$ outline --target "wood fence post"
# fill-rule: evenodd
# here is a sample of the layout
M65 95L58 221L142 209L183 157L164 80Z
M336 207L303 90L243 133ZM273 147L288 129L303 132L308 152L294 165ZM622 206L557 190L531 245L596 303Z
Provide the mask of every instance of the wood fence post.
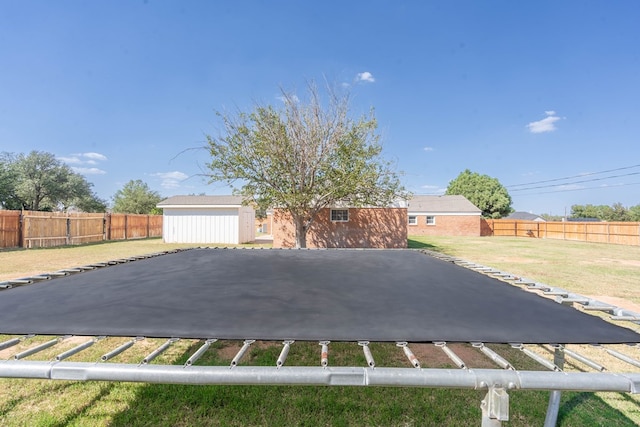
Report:
M125 214L124 219L124 239L127 240L128 230L128 214Z
M67 214L66 221L66 245L70 245L71 243L71 219L69 215L70 214Z

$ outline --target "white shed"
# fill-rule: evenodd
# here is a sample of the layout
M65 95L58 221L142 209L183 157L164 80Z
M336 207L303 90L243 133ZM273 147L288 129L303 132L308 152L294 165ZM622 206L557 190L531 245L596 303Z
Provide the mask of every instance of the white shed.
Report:
M255 210L251 207L242 205L242 197L236 196L173 196L160 202L157 207L163 209L163 240L167 243L214 243L235 244L251 242L255 240Z

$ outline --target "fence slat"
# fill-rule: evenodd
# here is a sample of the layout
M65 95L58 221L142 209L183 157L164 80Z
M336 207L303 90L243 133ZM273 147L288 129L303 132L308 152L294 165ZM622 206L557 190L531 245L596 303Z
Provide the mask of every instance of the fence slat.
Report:
M51 247L71 244L72 245L109 240L121 240L133 238L161 237L163 216L157 215L110 214L94 213L76 213L0 210L0 248L22 247L26 248Z
M504 219L486 220L483 235L519 237L539 237L553 239L580 241L595 243L605 243L640 246L640 222L585 222L563 221L550 221L544 222Z

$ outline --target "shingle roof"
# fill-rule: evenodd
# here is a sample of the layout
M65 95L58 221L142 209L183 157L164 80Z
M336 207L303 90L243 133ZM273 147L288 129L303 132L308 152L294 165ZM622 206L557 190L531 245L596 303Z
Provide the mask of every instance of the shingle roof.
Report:
M193 195L176 195L168 198L158 203L157 207L162 207L179 205L182 206L186 205L191 206L214 206L218 205L233 206L241 206L243 199L241 196L222 195L201 195L197 196Z
M540 220L544 221L544 219L538 215L531 213L519 211L518 212L514 212L505 218L506 219L513 219L520 220L533 221L537 220L540 221Z
M467 199L463 196L459 195L425 196L415 195L408 201L408 211L411 213L425 212L423 213L461 213L480 214L481 210L474 205Z

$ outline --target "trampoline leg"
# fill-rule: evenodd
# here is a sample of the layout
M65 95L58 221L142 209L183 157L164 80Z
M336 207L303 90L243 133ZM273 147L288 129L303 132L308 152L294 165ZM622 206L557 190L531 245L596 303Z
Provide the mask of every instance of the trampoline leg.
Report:
M502 387L495 386L490 387L485 397L481 402L482 418L482 427L499 427L502 425L502 421L508 421L509 417L509 397L507 391Z
M561 391L557 390L553 390L550 394L548 406L546 414L545 419L544 427L556 427L557 421L559 411L561 395ZM565 368L564 367L564 354L563 347L557 344L554 351L554 364L561 369Z

